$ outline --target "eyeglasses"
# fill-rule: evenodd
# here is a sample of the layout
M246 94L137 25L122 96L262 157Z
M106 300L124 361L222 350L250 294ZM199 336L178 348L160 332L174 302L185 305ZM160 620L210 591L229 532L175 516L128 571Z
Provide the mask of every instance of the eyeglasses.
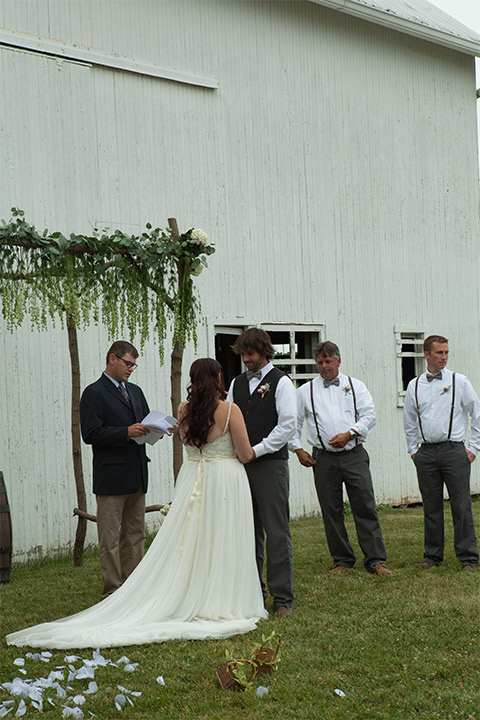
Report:
M130 362L119 356L115 354L114 353L115 357L116 357L124 362L127 368L134 370L139 366L135 363Z

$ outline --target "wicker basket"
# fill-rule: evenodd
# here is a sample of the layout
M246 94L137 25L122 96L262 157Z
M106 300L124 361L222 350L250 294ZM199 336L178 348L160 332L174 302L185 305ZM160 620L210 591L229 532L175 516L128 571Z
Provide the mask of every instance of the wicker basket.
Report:
M241 664L250 666L251 670L250 676L249 676L247 681L251 682L255 676L256 672L256 665L252 660L240 659L235 659L227 662L216 671L217 676L221 686L224 690L243 691L247 688L238 682L233 672L234 666Z
M278 658L281 637L275 634L273 638L269 638L259 647L253 652L253 660L257 668L257 674L268 672L273 669ZM270 646L271 643L273 647Z

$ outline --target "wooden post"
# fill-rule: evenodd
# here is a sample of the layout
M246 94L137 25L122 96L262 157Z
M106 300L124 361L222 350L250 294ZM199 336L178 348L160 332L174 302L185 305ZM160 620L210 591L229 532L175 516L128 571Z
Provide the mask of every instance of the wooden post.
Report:
M184 349L177 340L172 347L170 371L171 373L171 400L172 416L177 418L178 407L182 399L182 391L181 384L183 353ZM175 483L183 461L183 446L179 435L177 432L173 438L173 465L174 481ZM175 218L168 218L168 224L172 231L174 236L179 237L179 232L177 222ZM177 265L177 278L178 288L180 289L183 283L184 269L183 265Z
M71 366L72 382L71 409L71 429L73 462L78 506L82 511L86 512L87 508L86 495L84 481L81 448L80 419L80 371L77 330L74 319L68 316L67 321L68 340ZM83 556L86 533L87 522L84 517L79 516L74 546L74 567L83 567Z

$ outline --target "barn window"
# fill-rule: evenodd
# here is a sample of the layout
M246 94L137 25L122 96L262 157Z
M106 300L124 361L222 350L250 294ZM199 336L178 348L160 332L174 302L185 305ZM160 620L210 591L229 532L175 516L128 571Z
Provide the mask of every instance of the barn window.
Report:
M396 349L397 361L397 407L403 407L407 387L409 382L415 377L423 372L425 364L423 352L423 344L425 336L425 332L419 329L413 330L400 329L395 328Z
M294 384L298 387L319 374L314 361L314 347L323 339L324 331L324 325L265 325L260 325L270 336L275 350L274 365L289 375Z
M313 351L317 343L324 339L324 325L278 324L258 324L257 327L261 327L270 335L275 351L274 365L287 373L297 387L311 379L317 376L318 372L313 357ZM220 362L223 368L226 386L228 388L232 380L245 369L242 365L240 357L234 354L231 348L237 337L246 329L247 325L230 325L226 326L214 325L215 343L214 351L216 359Z

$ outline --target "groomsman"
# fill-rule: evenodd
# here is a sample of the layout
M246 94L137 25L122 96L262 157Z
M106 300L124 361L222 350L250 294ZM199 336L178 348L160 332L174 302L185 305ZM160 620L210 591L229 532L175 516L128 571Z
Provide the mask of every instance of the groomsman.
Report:
M296 400L294 387L288 376L272 365L274 350L269 336L265 331L257 328L250 328L239 336L232 348L242 359L247 371L232 381L227 398L233 400L242 409L251 445L255 453L255 460L245 466L251 489L254 515L257 565L265 603L267 592L263 578L264 548L266 539L268 590L273 597L276 614L281 617L291 616L294 596L293 589L293 562L289 520L289 488L288 443L295 433L296 413Z
M353 514L359 543L364 556L364 565L368 572L381 576L393 574L385 565L386 553L378 518L369 464L369 458L363 444L374 427L376 419L372 397L362 381L340 374L341 355L338 346L329 340L318 344L313 352L320 376L297 389L297 430L290 446L303 466L313 468L315 485L322 513L329 550L333 560L333 567L329 570L329 574L341 574L354 565L356 558L348 537L344 521L343 484L346 488ZM307 440L313 447L312 456L302 448L301 433L305 417L307 422Z
M480 447L480 402L470 382L464 375L453 373L446 368L449 352L448 339L439 335L433 335L426 338L423 348L428 370L411 381L407 389L404 408L404 427L408 449L416 468L420 491L423 499L424 521L424 558L420 568L427 570L442 564L444 551L444 484L448 489L454 527L454 548L463 570L474 570L478 565L479 557L473 519L470 489L470 477L471 465ZM471 421L471 432L467 450L464 445L469 417Z

